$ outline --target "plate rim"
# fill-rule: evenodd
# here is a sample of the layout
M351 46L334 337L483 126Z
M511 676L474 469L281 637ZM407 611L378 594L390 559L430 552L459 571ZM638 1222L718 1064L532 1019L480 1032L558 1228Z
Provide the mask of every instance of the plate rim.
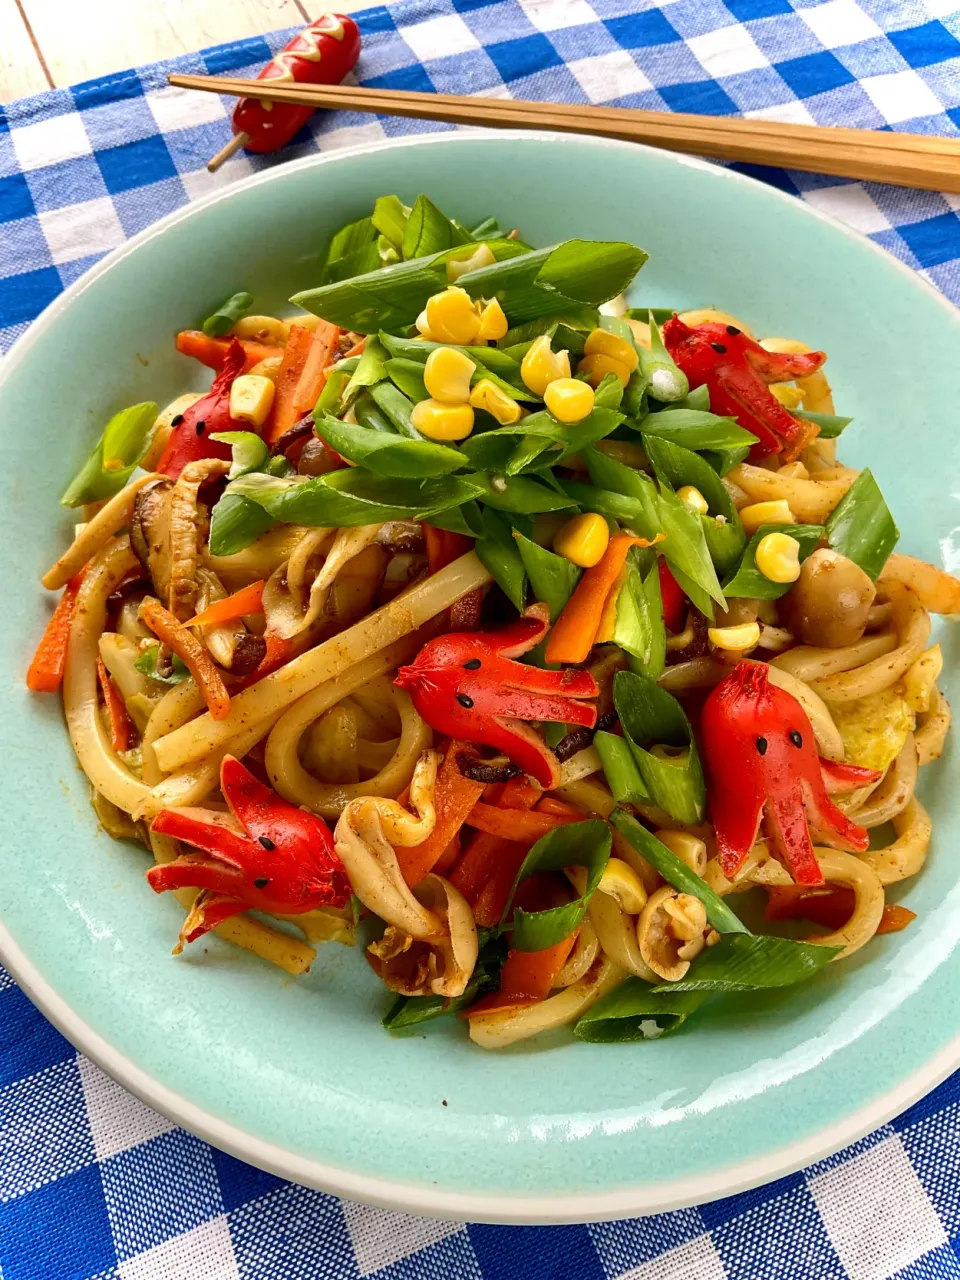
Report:
M443 1190L435 1185L353 1171L300 1153L250 1133L190 1101L115 1048L69 1005L33 962L0 918L0 960L31 1001L80 1052L151 1108L219 1149L277 1175L330 1194L396 1211L444 1219L515 1225L554 1225L602 1221L674 1210L737 1194L785 1176L839 1151L900 1114L936 1087L960 1065L960 1033L901 1082L837 1123L794 1143L713 1170L646 1186L627 1186L605 1191L541 1194ZM15 342L0 365L0 386L9 378L45 331L93 282L153 238L180 221L243 190L273 181L285 174L368 153L434 144L470 145L473 140L504 136L500 130L475 129L468 131L439 131L361 143L291 160L215 190L167 214L108 253L53 300ZM697 157L614 139L589 138L592 145L622 152L639 150L669 156L675 163L706 171L726 181L758 188L834 228L897 268L960 324L960 310L927 279L861 232L803 200L755 178ZM510 138L555 143L558 134L534 130L515 130Z

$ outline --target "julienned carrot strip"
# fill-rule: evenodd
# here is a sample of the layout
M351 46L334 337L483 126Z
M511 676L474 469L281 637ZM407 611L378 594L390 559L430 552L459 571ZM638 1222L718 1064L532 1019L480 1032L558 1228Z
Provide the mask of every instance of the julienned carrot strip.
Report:
M436 874L444 875L452 868L459 858L462 850L461 832L457 832L444 849L434 865L433 870Z
M510 809L504 809L479 802L474 805L466 819L466 824L481 831L513 841L532 844L558 826L583 819L581 814L574 817Z
M470 903L474 903L482 890L484 884L512 843L500 837L479 832L474 834L449 875L450 881Z
M458 763L458 754L467 748L464 743L451 741L437 777L434 793L434 806L436 813L436 822L433 833L419 845L396 849L397 857L403 876L409 885L414 886L432 869L454 836L458 833L483 793L485 784L473 781L461 774Z
M189 330L178 333L176 343L178 351L217 371L223 367L231 338L213 338L200 331ZM246 358L242 373L246 373L263 360L269 358L279 357L283 355L283 348L267 345L246 339L240 339Z
M230 712L230 697L219 671L206 649L200 642L171 612L155 601L147 600L141 607L141 617L148 628L182 660L189 670L202 694L212 717L216 720L223 720Z
M97 658L97 676L103 696L110 730L111 744L114 750L119 753L129 749L132 733L132 727L123 698L109 674L101 658Z
M576 942L579 929L553 946L537 952L509 951L501 972L501 990L481 999L462 1015L467 1018L480 1014L520 1007L543 1000L549 995Z
M287 344L283 352L283 359L275 380L276 391L272 411L264 433L269 442L273 443L298 421L301 416L296 410L296 395L313 342L313 332L301 326L291 324Z
M551 796L544 796L536 806L536 812L566 817L573 821L582 819L584 815L572 806Z
M427 523L423 523L423 528L429 571L434 574L473 547L473 541L464 535L435 527Z
M498 924L506 907L518 873L529 851L529 845L499 839L480 832L475 840L497 840L498 848L492 866L479 891L471 901L476 922L480 927L493 928Z
M901 931L916 917L916 913L900 905L887 904L884 908L879 925L876 932L882 934Z
M313 333L313 337L293 398L294 422L313 410L326 380L326 370L336 357L341 331L336 325L320 320Z
M56 692L60 687L64 673L68 639L78 593L86 569L73 576L67 584L49 621L29 667L26 678L27 687L33 692Z
M543 789L525 774L511 779L505 784L501 797L497 803L498 807L517 810L529 810L533 808L543 795Z
M548 663L581 663L585 661L597 637L606 603L625 564L627 555L632 546L650 546L650 541L619 533L612 537L602 558L595 566L586 570L569 600L554 624L547 638L545 657Z
M189 626L219 625L247 615L263 612L262 600L265 581L261 580L241 589L226 598L215 602L199 614L187 621L184 625Z
M347 359L361 355L365 349L366 340L366 336L364 336L346 352L342 358Z

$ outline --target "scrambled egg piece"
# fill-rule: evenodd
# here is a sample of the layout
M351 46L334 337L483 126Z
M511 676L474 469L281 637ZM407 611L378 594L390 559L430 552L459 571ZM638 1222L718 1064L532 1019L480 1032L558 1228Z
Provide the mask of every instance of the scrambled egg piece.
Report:
M865 768L885 770L901 751L908 735L915 728L915 714L896 687L847 703L834 704L830 709L845 746L847 761Z

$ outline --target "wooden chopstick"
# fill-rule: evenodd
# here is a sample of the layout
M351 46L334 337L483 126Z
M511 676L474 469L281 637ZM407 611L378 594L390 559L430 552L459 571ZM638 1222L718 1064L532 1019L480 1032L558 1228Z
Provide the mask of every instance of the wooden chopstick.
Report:
M363 88L350 85L299 85L275 81L174 74L168 78L172 86L277 102L435 120L455 124L570 132L638 142L667 149L720 159L789 168L915 188L960 193L960 140L933 136L780 123L771 121L603 107Z

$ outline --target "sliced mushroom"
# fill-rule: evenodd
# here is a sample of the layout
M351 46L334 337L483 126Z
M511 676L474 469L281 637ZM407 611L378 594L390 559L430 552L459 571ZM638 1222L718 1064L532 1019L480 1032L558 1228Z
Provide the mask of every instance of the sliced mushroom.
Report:
M168 479L162 479L144 487L137 495L133 510L130 529L131 545L141 563L150 575L156 594L165 600L168 596L171 572L170 527L170 507L174 482Z
M169 521L171 566L168 593L168 608L180 622L186 621L195 611L195 603L200 587L197 577L199 554L199 526L202 516L199 507L199 491L206 482L226 476L231 465L220 459L208 458L189 463L184 467L175 485L171 496Z

